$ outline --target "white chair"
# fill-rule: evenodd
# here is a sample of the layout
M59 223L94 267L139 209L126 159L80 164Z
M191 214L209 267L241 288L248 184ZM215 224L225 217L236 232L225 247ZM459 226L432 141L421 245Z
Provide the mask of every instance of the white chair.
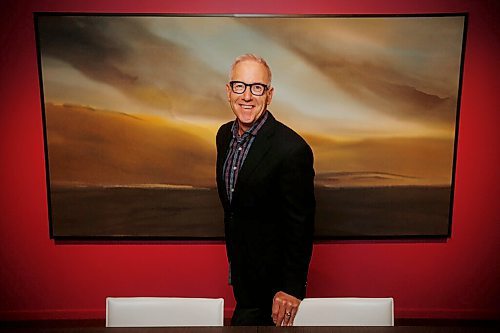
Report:
M223 312L224 300L221 298L216 299L200 298L176 298L146 297L118 298L108 297L106 300L106 327L149 327L172 326L178 327L183 326L223 326Z
M394 317L393 298L306 298L300 303L299 308L294 321L294 326L394 326Z

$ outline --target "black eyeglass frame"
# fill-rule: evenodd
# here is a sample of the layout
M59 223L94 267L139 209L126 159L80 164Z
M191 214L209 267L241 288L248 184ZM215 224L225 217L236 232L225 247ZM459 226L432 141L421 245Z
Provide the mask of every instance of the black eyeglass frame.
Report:
M261 83L254 83L248 84L244 82L240 81L230 81L229 84L233 93L240 94L244 94L248 86L249 88L250 86L250 92L255 96L263 96L265 93L270 87L271 86ZM237 83L241 84L245 86L245 89L241 92L236 92L234 89L234 84L235 84ZM262 92L262 94L255 94L252 90L254 86L263 86L264 88Z

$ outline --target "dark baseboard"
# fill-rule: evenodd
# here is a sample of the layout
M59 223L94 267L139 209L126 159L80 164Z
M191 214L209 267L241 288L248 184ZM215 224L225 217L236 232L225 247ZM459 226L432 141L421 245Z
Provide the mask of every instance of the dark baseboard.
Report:
M62 319L60 320L30 320L16 321L0 321L0 328L60 328L85 327L105 327L105 319L84 319L72 320Z

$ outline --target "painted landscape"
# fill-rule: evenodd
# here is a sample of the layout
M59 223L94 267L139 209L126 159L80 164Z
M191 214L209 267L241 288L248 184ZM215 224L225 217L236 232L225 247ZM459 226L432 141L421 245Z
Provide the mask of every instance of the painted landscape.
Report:
M250 52L262 55L271 64L275 94L270 110L280 120L300 133L312 147L315 157L317 213L315 234L318 239L344 238L449 236L454 148L464 20L464 16L418 17L325 17L311 18L150 16L146 17L38 15L37 20L44 107L47 165L52 238L114 238L219 239L223 237L222 211L215 186L215 135L219 125L234 118L224 97L230 64L237 55ZM238 43L244 37L247 43Z

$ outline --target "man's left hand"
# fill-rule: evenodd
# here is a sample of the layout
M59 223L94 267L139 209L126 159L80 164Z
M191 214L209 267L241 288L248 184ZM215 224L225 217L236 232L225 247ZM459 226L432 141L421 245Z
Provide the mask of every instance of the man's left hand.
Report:
M275 294L273 301L272 314L273 322L278 326L292 326L296 314L301 301L297 298L284 292L280 291Z

